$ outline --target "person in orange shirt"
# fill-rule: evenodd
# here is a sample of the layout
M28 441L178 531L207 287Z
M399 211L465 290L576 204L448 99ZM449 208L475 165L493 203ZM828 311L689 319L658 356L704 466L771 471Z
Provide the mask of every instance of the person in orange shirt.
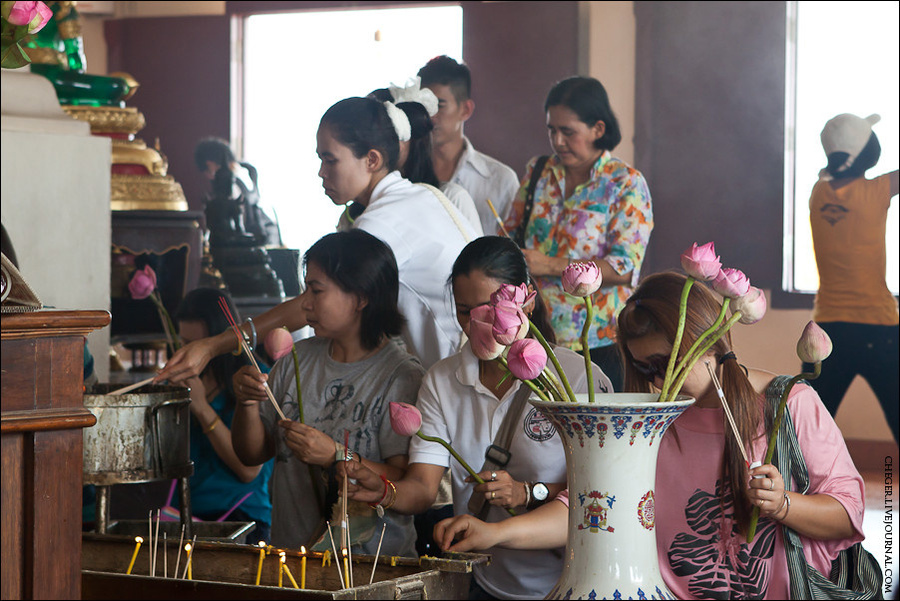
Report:
M821 377L811 382L831 414L835 415L849 386L858 373L867 381L877 396L896 442L898 438L898 385L900 381L898 345L900 330L897 299L892 295L885 282L886 264L886 221L891 201L898 193L898 170L868 180L864 173L876 165L882 149L871 127L881 119L877 114L864 119L852 114L841 114L828 121L820 136L828 161L813 189L810 200L810 221L820 282L812 318L828 333L834 344L834 352L823 364Z

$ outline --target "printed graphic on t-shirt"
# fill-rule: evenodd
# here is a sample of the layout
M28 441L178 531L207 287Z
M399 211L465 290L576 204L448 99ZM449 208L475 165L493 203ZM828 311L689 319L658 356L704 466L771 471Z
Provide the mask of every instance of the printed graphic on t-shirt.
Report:
M690 498L685 511L685 518L691 531L679 533L675 538L667 553L670 565L675 575L689 578L689 592L697 599L759 599L765 596L769 582L768 561L773 555L775 536L775 524L770 520L760 520L756 535L751 545L746 544L746 536L741 534L734 519L732 495L729 487L726 493L721 479L716 482L715 494L698 489Z
M830 203L825 203L820 210L820 214L829 224L833 226L840 221L846 218L847 214L851 211L842 205Z
M531 439L538 442L544 442L551 439L557 432L551 423L542 413L533 407L526 415L524 422L524 430L526 435Z

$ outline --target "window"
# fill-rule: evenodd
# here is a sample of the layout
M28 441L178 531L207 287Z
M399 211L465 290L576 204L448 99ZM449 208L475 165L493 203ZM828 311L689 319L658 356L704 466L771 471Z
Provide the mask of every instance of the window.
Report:
M261 198L277 212L285 245L305 252L320 236L333 232L343 207L337 207L324 195L319 177L315 135L321 115L336 101L352 96L364 96L374 89L405 83L431 58L442 53L462 61L462 9L458 6L286 13L249 16L243 23L243 80L241 122L243 158L258 167Z
M899 2L841 2L803 1L788 3L786 158L785 290L796 292L815 292L818 288L818 276L813 250L808 207L809 195L826 160L820 141L820 133L827 120L840 113L852 113L862 117L878 112L882 119L874 128L882 148L881 158L875 167L867 172L869 178L897 169L899 163L900 131L898 83ZM898 294L898 200L894 199L888 216L887 229L887 283L894 295Z

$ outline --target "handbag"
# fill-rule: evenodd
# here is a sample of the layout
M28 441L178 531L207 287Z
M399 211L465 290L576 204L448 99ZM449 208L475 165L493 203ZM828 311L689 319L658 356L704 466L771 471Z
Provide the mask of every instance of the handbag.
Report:
M505 469L511 459L510 448L517 424L528 399L531 395L531 389L523 384L511 399L509 408L502 421L492 444L488 446L485 452L485 461L480 471ZM473 515L484 521L490 508L484 495L473 491L468 503L468 510Z
M535 191L537 183L543 171L545 164L549 160L549 156L541 156L537 159L533 168L529 185L527 189L522 219L511 235L512 238L521 249L525 247L524 240L527 227L533 208Z
M875 557L858 542L841 552L832 563L830 573L827 577L807 563L803 551L803 544L799 534L782 523L783 536L790 580L790 599L883 599L882 580L882 571ZM809 476L789 411L785 406L785 414L777 440L773 462L782 475L790 474L786 481L792 480L798 492L805 494L809 489ZM791 376L777 376L768 386L766 394L770 410L768 418L773 419L785 387L790 380Z

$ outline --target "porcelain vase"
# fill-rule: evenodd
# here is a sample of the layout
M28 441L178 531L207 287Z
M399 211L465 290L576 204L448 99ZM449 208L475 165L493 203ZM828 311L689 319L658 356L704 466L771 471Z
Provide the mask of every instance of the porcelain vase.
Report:
M534 399L530 401L552 422L563 441L566 455L569 496L568 537L563 573L547 599L676 599L664 583L658 566L655 525L655 487L657 455L662 437L668 427L694 400L685 396L672 403L659 403L657 394L615 393L598 395L594 403L588 404L586 395L577 395L579 403L546 402Z

